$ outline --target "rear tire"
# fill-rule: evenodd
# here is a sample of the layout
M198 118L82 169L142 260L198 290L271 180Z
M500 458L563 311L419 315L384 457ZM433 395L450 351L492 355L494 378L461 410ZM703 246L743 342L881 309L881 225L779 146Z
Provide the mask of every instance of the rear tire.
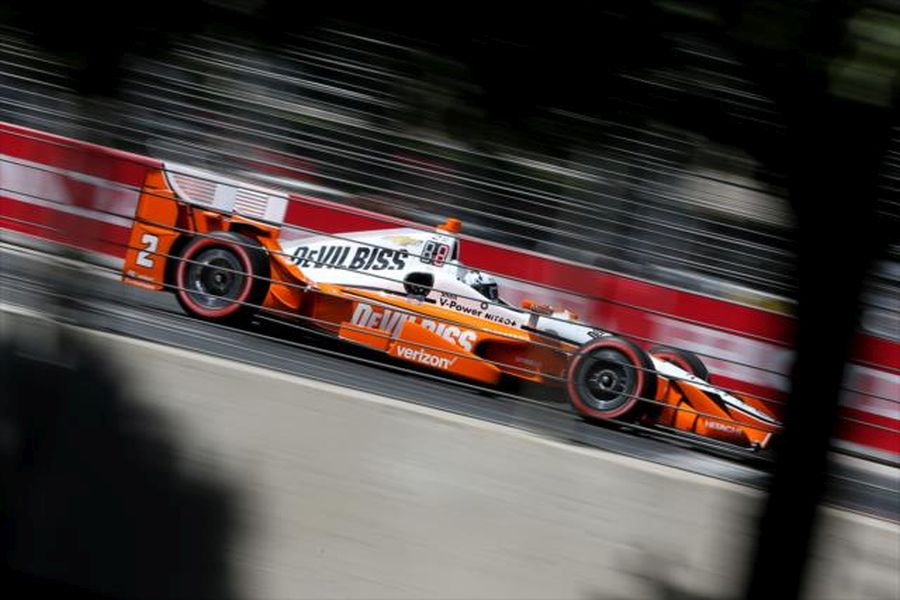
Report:
M622 417L632 420L655 412L656 405L645 400L654 400L657 388L657 376L649 356L631 341L617 337L605 337L585 345L572 360L568 372L568 393L570 402L577 413L590 420L606 420Z
M258 310L269 289L270 264L266 251L256 240L239 234L228 232L215 232L208 235L191 239L184 247L175 270L176 297L184 310L189 314L206 320L231 323L245 321Z
M700 358L693 353L688 351L666 346L657 346L650 349L649 354L658 359L669 362L679 367L697 377L705 381L709 382L710 373Z

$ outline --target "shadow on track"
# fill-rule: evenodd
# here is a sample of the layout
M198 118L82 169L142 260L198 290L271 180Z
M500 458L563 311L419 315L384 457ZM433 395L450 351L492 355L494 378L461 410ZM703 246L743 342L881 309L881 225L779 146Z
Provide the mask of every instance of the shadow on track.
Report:
M170 435L170 423L160 414L129 397L102 357L74 335L49 324L37 331L0 340L0 468L3 553L10 582L21 591L14 597L235 598L226 552L234 543L236 522L234 493L221 483L186 475L177 466L178 450Z

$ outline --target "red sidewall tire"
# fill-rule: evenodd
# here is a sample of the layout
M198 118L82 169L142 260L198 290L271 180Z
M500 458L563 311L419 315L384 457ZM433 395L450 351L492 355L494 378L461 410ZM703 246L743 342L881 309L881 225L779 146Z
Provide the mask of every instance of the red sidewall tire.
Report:
M211 237L196 238L188 243L179 261L175 275L176 293L182 305L188 312L210 320L223 320L234 316L244 308L253 288L254 278L258 275L254 271L253 264L245 247L227 238ZM244 270L244 287L231 304L219 309L209 309L198 304L186 290L185 279L186 270L190 263L199 252L208 247L224 247L237 256Z
M578 413L588 418L605 420L612 419L637 411L636 405L646 396L655 396L656 388L656 374L647 355L636 345L622 338L610 337L592 342L582 347L570 364L567 376L567 389L571 403ZM586 404L578 390L579 371L584 362L593 352L610 348L623 355L635 372L635 384L629 393L630 398L620 406L608 411L599 410Z

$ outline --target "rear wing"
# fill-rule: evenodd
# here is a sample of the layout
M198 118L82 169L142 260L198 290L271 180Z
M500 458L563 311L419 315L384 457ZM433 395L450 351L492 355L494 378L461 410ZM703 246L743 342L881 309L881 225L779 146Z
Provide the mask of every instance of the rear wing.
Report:
M235 214L252 219L259 219L271 224L283 225L289 200L288 193L238 181L188 166L169 163L164 163L163 173L169 186L179 200L228 215Z
M242 182L188 166L164 162L162 169L154 169L148 172L142 188L131 230L122 273L124 282L141 287L158 290L165 288L167 259L173 252L173 245L182 233L204 233L222 228L222 221L240 221L274 233L284 222L289 200L289 193ZM185 204L201 210L197 211L183 210Z

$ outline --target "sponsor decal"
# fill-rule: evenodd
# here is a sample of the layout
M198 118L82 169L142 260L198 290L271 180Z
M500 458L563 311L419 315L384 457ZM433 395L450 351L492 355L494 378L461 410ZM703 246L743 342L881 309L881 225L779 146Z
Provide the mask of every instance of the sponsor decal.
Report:
M439 300L439 305L442 307L457 311L458 312L478 317L481 317L484 312L479 307L467 305L459 302L455 299L451 299L442 297Z
M399 246L416 246L421 244L422 240L412 236L408 235L404 235L397 235L387 236L385 239Z
M708 420L706 424L708 429L721 431L727 433L734 434L738 434L742 433L739 428L716 421L712 420Z
M495 314L489 312L485 312L482 317L490 321L509 326L517 327L519 324L517 320L513 318Z
M294 250L292 261L302 268L338 268L352 270L369 270L373 271L398 270L405 268L409 253L406 249L398 250L385 248L342 245L323 245L319 246L299 246Z
M477 306L465 303L465 301L459 301L455 295L443 293L438 300L439 306L464 314L480 318L504 325L515 327L519 327L519 321L515 318L491 312L488 308L491 305L483 301Z
M458 359L439 356L431 353L423 349L400 345L396 346L396 353L398 357L432 367L446 370L452 367Z
M474 343L477 339L477 332L438 321L426 319L400 311L371 306L365 303L357 303L350 321L356 325L382 330L394 337L399 337L401 330L406 322L412 322L442 337L446 340L459 346L467 351L471 351Z

